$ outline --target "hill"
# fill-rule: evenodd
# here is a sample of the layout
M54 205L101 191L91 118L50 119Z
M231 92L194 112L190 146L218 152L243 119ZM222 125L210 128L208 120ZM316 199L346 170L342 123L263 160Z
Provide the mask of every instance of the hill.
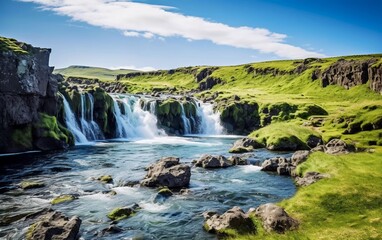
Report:
M72 77L99 78L98 79L102 80L100 81L115 80L116 76L120 74L124 74L134 72L136 72L136 70L125 69L121 69L113 70L105 68L98 67L82 66L70 66L66 68L56 69L55 69L53 73L59 74L63 75L67 77L71 76Z

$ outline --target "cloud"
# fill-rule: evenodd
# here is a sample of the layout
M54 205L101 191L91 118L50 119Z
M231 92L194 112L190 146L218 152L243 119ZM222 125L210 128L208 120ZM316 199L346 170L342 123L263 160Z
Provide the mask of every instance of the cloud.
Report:
M181 37L190 41L203 40L207 40L219 45L223 45L256 50L262 53L273 54L283 58L292 58L323 57L323 54L307 50L303 48L289 44L285 42L287 35L273 32L267 29L262 28L242 27L232 27L222 23L214 22L198 17L184 15L173 11L173 7L148 4L130 1L114 0L19 0L25 2L31 2L39 4L43 9L53 11L60 15L67 16L76 21L84 22L94 26L111 29L121 30L126 37L134 37L155 38L162 39L168 37Z
M152 71L156 71L157 69L153 67L148 66L144 67L137 67L133 65L129 65L127 66L123 66L111 67L108 69L115 70L125 69L128 70L133 70L147 72Z

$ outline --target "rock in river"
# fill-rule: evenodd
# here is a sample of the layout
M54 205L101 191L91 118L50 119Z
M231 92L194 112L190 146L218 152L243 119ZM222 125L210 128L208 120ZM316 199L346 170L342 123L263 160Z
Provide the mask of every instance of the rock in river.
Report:
M148 167L148 172L144 179L141 181L141 185L149 187L154 187L165 186L169 188L177 188L188 187L190 180L191 175L190 166L183 164L179 164L179 158L173 157L167 157L161 159L157 162Z
M204 155L199 158L199 159L195 161L195 165L196 167L211 168L224 168L229 167L233 165L232 161L230 161L225 157L221 155L216 156L210 155Z

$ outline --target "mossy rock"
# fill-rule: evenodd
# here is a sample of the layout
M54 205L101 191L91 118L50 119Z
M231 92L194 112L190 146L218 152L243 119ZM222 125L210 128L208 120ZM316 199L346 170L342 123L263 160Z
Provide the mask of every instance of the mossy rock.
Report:
M23 126L18 126L18 128L13 130L11 134L11 139L13 144L17 146L19 146L25 149L32 149L33 147L32 127L30 124Z
M65 202L72 201L76 199L77 199L79 198L73 195L62 195L60 196L59 196L51 200L51 204L53 205L58 204Z
M229 153L241 153L252 152L254 150L253 147L233 147L235 148L231 148L229 151Z
M164 197L169 197L173 195L173 193L168 187L164 187L162 188L158 191L158 195L160 195Z
M41 182L33 181L22 181L19 185L22 189L26 190L28 189L41 188L45 186L45 184Z
M96 179L104 183L112 183L113 181L113 179L111 175L102 175L104 176L100 176L100 177Z
M128 218L133 215L135 214L135 210L129 207L122 207L120 208L116 208L111 211L107 216L110 219L114 221L117 221Z

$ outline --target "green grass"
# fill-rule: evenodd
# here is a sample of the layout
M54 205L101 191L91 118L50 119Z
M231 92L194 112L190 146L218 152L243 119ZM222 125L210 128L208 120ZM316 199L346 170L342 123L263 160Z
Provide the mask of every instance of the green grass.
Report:
M278 122L267 126L253 132L248 136L269 148L273 148L270 146L274 146L277 148L273 150L284 150L282 148L285 144L289 145L293 144L297 144L299 149L310 149L306 144L310 136L314 136L321 137L313 128L302 126L296 122Z
M67 77L77 77L92 78L96 78L102 81L108 81L115 80L116 76L119 74L127 74L125 73L135 72L135 70L123 69L113 70L105 68L96 67L80 66L68 66L70 67L60 69L56 69L55 68L54 73L59 74L61 74Z
M16 40L15 39L2 37L0 35L0 51L11 51L17 54L28 54L28 52L21 47L24 45L25 45L25 43L19 42Z
M260 224L256 218L255 222L258 227L258 235L250 235L236 236L235 239L344 239L352 240L367 239L382 239L382 198L380 191L382 188L382 148L378 147L375 153L355 153L343 155L329 155L324 153L318 152L311 155L306 162L302 163L297 169L299 174L303 174L309 171L316 171L329 174L330 178L321 180L318 182L306 187L299 188L295 196L289 199L284 200L278 204L286 209L289 215L299 220L300 226L298 230L284 233L286 234L265 233Z

